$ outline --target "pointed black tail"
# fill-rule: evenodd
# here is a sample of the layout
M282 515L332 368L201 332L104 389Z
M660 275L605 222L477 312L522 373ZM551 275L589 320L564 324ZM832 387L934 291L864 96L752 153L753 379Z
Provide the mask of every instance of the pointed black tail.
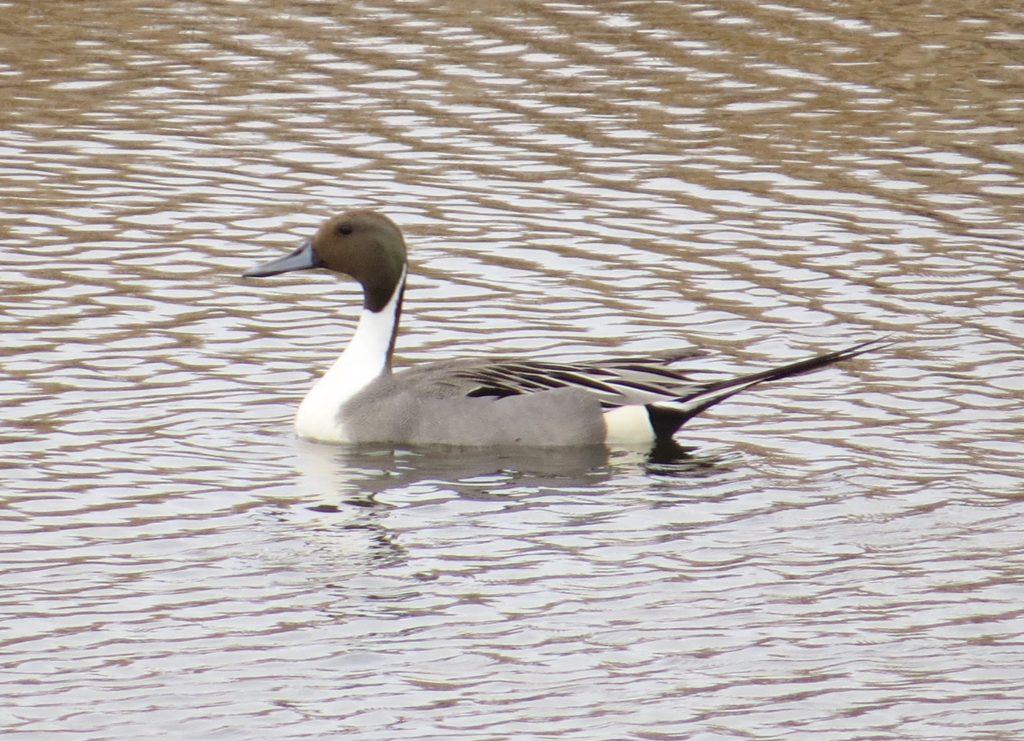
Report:
M656 402L647 405L648 413L658 440L670 439L684 423L713 406L738 393L761 383L805 374L855 357L870 350L892 344L885 338L879 338L844 349L828 353L779 367L748 375L702 385L689 395L670 402Z

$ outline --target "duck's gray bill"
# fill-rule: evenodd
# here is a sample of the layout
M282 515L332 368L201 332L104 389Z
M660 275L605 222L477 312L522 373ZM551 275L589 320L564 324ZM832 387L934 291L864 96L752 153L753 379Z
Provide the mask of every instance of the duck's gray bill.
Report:
M265 277L293 271L312 269L319 267L320 263L316 255L311 241L306 241L303 245L289 255L253 268L243 273L243 277Z

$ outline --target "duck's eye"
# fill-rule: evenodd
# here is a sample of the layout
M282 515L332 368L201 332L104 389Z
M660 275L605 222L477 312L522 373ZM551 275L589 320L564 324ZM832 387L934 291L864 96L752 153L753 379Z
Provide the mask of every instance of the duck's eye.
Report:
M347 235L352 234L353 228L349 223L345 223L337 226L337 232L342 235Z

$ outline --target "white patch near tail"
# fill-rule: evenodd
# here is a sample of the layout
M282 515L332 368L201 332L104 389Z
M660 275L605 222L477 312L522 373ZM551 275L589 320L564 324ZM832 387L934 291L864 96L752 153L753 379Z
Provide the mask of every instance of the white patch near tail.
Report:
M603 417L606 428L605 442L611 444L627 444L652 442L655 438L655 433L650 421L648 411L644 405L635 404L616 408L604 413Z

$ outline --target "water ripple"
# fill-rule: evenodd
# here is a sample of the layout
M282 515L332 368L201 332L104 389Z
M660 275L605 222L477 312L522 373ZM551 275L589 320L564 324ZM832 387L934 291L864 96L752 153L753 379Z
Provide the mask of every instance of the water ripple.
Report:
M393 738L624 737L1013 738L1022 735L1020 543L1024 305L1020 284L1021 12L999 5L956 2L929 16L910 6L537 3L497 8L423 2L191 5L186 3L0 4L0 74L9 103L0 117L0 259L4 267L0 526L6 585L0 596L7 733L119 738L141 735ZM890 332L897 344L841 368L739 397L685 428L692 458L666 463L634 451L538 453L340 450L293 441L289 424L296 402L352 332L358 290L323 274L288 275L259 286L238 277L244 269L303 240L324 216L345 207L383 208L405 229L414 265L398 352L402 363L462 354L527 352L564 359L700 345L719 354L713 367L743 371Z

